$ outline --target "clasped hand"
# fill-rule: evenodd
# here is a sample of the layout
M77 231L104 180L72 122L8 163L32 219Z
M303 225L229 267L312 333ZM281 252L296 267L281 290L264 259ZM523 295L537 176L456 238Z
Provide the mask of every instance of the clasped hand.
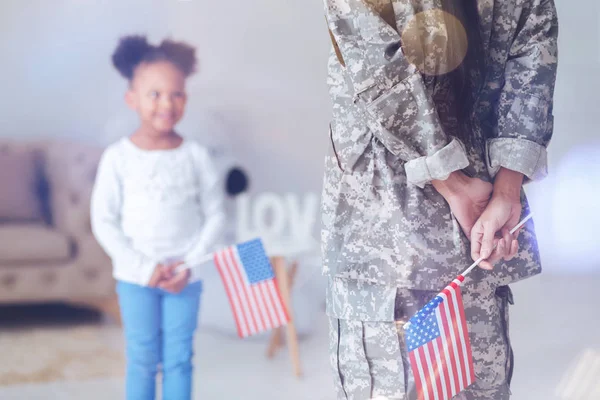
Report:
M155 288L160 288L168 292L175 294L180 293L185 287L188 284L190 276L190 270L186 268L178 272L175 270L184 262L178 262L166 264L158 264L155 269L149 281L148 286Z
M501 260L509 260L515 257L519 248L517 238L519 231L511 235L510 230L518 224L521 214L521 205L520 196L523 174L501 168L493 185L480 179L468 177L461 172L455 172L445 181L434 181L433 185L442 194L449 204L451 210L466 236L471 240L471 255L473 260L484 259L479 265L481 268L491 270L495 264Z

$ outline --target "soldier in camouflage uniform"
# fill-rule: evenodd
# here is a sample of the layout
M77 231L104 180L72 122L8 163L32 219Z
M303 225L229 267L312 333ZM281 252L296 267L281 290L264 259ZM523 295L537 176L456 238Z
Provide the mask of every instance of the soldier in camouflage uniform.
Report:
M413 379L403 341L402 325L470 264L473 256L490 255L490 226L483 223L503 200L499 187L505 176L519 177L509 215L503 215L503 235L492 257L497 263L493 269L475 269L463 284L463 297L473 354L476 382L456 397L460 399L508 399L513 360L508 333L508 304L513 304L509 284L542 272L532 221L526 224L516 240L506 234L506 228L530 212L521 183L541 179L547 174L546 149L553 132L552 104L557 62L557 20L554 0L325 0L325 10L333 46L329 62L329 84L334 114L330 127L331 147L326 159L322 211L323 227L322 232L324 271L328 278L327 311L330 318L331 362L339 399L415 399ZM464 206L465 196L450 195L446 187L459 176L462 186L478 193L484 204ZM492 238L502 225L491 230Z

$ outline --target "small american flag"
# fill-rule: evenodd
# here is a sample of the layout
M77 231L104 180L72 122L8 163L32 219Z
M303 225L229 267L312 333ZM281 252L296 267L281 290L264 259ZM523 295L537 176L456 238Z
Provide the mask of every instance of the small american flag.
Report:
M470 344L460 288L465 276L461 275L449 285L414 316L410 320L406 327L405 337L408 349L410 362L415 380L419 400L449 400L474 382L475 378Z
M255 239L250 241L226 248L213 254L214 260L223 282L234 316L239 336L243 338L287 324L289 317L281 298L270 262L260 239Z

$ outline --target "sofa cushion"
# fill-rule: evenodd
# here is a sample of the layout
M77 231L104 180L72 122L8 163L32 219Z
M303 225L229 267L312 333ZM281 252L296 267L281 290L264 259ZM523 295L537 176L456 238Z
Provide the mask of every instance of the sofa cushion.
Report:
M0 146L0 221L41 221L45 218L42 198L43 182L40 153L31 147L5 143Z
M0 264L19 264L52 263L66 261L72 257L72 251L71 240L63 234L53 229L42 224L33 224L5 223L0 225Z

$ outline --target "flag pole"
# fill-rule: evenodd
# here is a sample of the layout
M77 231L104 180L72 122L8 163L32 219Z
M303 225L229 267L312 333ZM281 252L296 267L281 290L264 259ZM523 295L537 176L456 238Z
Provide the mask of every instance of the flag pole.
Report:
M178 266L175 271L177 273L181 272L187 269L191 270L191 269L203 264L213 259L214 257L214 253L209 253L201 258L195 262L193 266L185 263Z
M473 263L470 267L461 274L462 277L466 277L475 267L479 265L480 262L484 260L484 259L485 258L481 257ZM532 218L533 214L529 214L528 216L524 218L521 222L513 228L510 232L511 236L513 234L520 228L530 219ZM495 245L493 249L497 248L496 247Z

